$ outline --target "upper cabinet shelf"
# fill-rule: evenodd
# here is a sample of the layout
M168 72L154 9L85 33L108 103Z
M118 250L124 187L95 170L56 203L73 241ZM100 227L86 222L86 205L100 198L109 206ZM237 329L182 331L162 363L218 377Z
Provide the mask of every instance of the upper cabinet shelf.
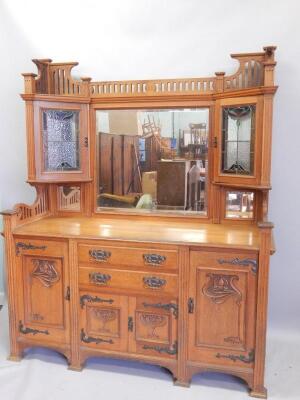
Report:
M196 95L214 96L223 93L255 88L270 87L274 85L273 69L275 65L274 56L275 46L266 46L263 52L256 53L234 54L230 56L239 62L239 67L236 73L227 77L224 72L216 72L214 77L202 78L147 80L96 82L92 82L91 79L86 77L79 80L74 79L71 75L71 71L74 66L79 64L75 62L63 63L52 63L52 59L37 59L33 60L38 69L38 75L30 73L23 75L25 79L25 95L34 94L83 97L96 98L113 98L126 97Z

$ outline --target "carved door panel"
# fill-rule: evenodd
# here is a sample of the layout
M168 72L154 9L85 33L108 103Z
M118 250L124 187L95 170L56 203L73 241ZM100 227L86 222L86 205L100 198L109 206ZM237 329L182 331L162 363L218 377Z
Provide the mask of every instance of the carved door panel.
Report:
M22 254L19 259L20 266L18 265L20 272L18 276L20 292L19 301L19 308L20 312L19 321L19 333L25 336L31 340L67 343L70 341L69 314L69 304L70 297L69 280L67 264L67 246L62 246L65 255L56 257L47 256L47 254L36 255Z
M216 257L215 266L212 260L206 264L205 258L197 252L191 252L190 295L188 304L189 318L189 360L218 364L226 364L243 365L251 363L253 359L255 324L256 272L252 264L243 262L238 263L239 259L227 257L226 259ZM243 261L250 261L246 257Z
M130 297L129 315L128 319L129 325L129 351L135 353L141 353L149 356L177 358L177 324L178 310L177 301L169 298L145 297Z
M81 312L80 325L80 335L81 345L100 349L122 351L127 351L128 333L128 299L126 296L112 295L108 293L80 291L80 308Z

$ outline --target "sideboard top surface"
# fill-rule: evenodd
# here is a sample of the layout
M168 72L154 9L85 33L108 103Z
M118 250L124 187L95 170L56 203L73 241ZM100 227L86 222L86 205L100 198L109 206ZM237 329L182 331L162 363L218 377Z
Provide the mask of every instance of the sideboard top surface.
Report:
M168 243L186 245L194 245L219 246L258 250L260 241L259 236L259 229L254 225L208 224L196 222L187 222L183 223L176 221L169 221L167 225L164 221L146 221L127 219L116 219L84 217L48 217L15 228L14 234L18 235L50 237L90 239L111 240L118 240L138 242Z

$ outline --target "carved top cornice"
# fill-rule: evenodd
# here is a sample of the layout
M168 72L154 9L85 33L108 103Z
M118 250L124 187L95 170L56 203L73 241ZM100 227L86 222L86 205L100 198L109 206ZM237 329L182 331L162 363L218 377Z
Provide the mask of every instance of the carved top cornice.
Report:
M235 74L226 76L225 72L217 72L211 77L174 79L113 81L93 82L89 76L78 79L72 78L71 71L78 63L72 62L53 63L51 59L33 59L38 69L38 75L31 73L24 73L25 87L25 95L49 95L71 97L90 99L137 98L144 98L189 96L193 97L204 96L223 95L227 93L239 92L251 89L268 87L274 89L274 68L276 64L274 58L275 46L265 46L263 52L231 54L231 57L239 62L239 67Z

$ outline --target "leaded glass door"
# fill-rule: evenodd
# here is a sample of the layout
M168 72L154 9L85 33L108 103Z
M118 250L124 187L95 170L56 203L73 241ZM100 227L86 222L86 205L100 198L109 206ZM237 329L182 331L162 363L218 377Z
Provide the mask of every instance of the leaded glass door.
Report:
M61 103L37 103L35 109L35 118L39 125L35 124L37 148L41 150L36 152L37 156L37 177L42 179L65 180L72 181L85 179L87 177L88 165L88 135L87 112L86 105L80 105Z
M215 174L214 182L254 185L259 183L260 178L257 174L261 160L262 132L261 120L262 106L262 100L258 97L244 97L246 98L228 99L223 99L216 102L214 147L215 147Z

